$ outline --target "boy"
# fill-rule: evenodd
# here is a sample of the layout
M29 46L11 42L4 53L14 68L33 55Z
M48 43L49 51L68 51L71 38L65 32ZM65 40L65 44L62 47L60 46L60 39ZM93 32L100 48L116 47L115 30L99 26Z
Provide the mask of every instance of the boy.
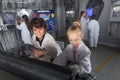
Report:
M61 53L62 53L62 51L60 47L56 42L52 36L48 33L47 32L46 33L47 29L46 23L43 18L34 18L33 20L32 18L30 25L33 32L33 38L32 36L33 40L33 46L34 46L39 49L42 49L44 53L43 52L43 54L40 53L39 55L39 51L36 49L32 47L31 50L35 56L35 57L40 59L40 60L49 61L47 62L51 61L51 59L55 58L57 56ZM45 55L43 58L39 58L41 55L43 55L44 55L45 54ZM46 54L45 53L44 51L46 50L47 53Z
M96 15L92 15L91 18L90 22L88 24L89 38L89 46L92 48L96 48L97 46L99 36L100 28L98 21L94 18L96 18Z

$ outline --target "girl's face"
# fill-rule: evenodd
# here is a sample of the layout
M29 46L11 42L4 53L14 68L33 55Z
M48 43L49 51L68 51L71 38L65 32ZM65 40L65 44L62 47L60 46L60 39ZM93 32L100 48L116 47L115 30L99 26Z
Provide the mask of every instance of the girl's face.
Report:
M33 27L33 33L40 39L38 40L42 40L44 35L46 31L46 29L42 27L43 28L39 28Z
M68 38L71 45L72 44L74 48L74 49L78 48L79 44L80 44L81 38L80 34L75 32L72 32L68 34Z
M86 13L84 11L83 16L86 17Z

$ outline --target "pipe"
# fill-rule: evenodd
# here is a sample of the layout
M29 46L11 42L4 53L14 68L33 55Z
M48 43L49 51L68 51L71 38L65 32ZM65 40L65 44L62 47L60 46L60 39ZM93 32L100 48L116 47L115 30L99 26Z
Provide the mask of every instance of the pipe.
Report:
M60 66L46 62L36 60L32 59L30 59L22 57L16 56L0 55L0 68L12 73L23 78L23 79L32 80L69 80L72 76L72 71L61 66Z

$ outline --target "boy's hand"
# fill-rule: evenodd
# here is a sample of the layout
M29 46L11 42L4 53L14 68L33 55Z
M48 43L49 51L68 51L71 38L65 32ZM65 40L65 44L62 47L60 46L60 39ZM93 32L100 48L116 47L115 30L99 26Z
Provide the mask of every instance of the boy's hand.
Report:
M34 57L37 58L44 56L48 53L46 52L48 51L40 49L36 48L33 48L32 46L31 50L33 54Z

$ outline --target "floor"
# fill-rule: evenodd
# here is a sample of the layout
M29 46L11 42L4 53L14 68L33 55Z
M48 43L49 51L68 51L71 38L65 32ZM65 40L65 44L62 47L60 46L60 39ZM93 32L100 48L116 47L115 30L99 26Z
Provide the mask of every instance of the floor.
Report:
M93 73L97 74L95 75L98 76L97 80L100 80L102 79L99 79L100 77L103 78L102 80L119 80L120 72L119 70L120 66L120 49L118 49L114 48L101 45L97 45L99 46L95 49L90 49L92 53L91 58L92 65L93 69Z
M119 68L120 70L120 49L115 49L117 48L109 47L104 45L100 45L100 43L97 48L90 48L92 54L91 55L92 71L91 73L95 76L96 76L96 80L119 80L120 72ZM65 46L69 43L66 37L64 37L56 39L59 41L63 41L65 44Z
M120 49L118 49L102 45L98 45L98 47L93 49L94 48L90 48L91 52L92 52L91 57L92 66L92 70L91 74L95 76L96 76L96 80L119 80L120 72ZM1 70L0 71L0 80L24 80L20 78L5 71ZM62 41L65 43L65 47L68 43L68 42L66 38L67 37L62 37L64 38L57 39L57 41Z

